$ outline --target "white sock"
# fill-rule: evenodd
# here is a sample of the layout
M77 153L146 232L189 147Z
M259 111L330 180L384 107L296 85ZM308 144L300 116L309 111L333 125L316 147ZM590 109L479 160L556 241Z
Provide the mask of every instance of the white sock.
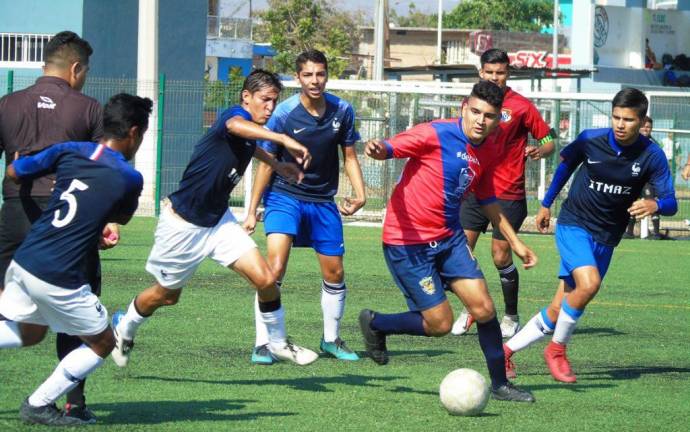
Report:
M323 314L324 330L323 334L325 342L334 342L339 336L340 321L344 313L346 293L346 287L345 282L337 283L331 283L324 280L322 283L321 305Z
M104 360L88 347L83 344L71 352L59 363L57 367L48 379L42 383L39 387L28 399L29 404L36 407L48 405L53 403L64 394L76 387L78 383L100 366L103 364Z
M556 325L552 322L551 322L546 314L546 309L542 309L539 313L532 317L524 327L505 344L514 352L517 352L544 338L547 334L552 334Z
M18 323L13 321L0 321L0 348L14 348L21 347L23 344L21 337Z
M287 336L285 328L284 311L282 306L278 309L271 312L260 312L261 319L267 330L269 347L272 349L282 349L285 345Z
M269 338L267 326L264 324L259 307L258 294L256 294L254 303L255 317L255 326L256 330L255 347L263 346L269 343Z
M552 340L562 345L567 345L575 329L579 319L584 312L584 309L581 310L573 308L567 303L567 298L564 298L563 300Z
M124 339L133 340L139 327L148 320L148 317L144 317L138 313L134 304L135 300L132 300L125 315L121 320L117 327L117 331Z

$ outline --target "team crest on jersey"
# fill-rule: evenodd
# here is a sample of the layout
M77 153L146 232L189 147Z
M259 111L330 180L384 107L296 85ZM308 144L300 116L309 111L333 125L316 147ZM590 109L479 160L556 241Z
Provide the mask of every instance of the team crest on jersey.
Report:
M641 171L640 163L636 162L632 164L632 176L634 177L638 177Z
M512 118L512 110L511 110L507 108L503 108L501 111L501 122L509 122Z
M425 277L419 281L419 284L424 292L425 293L429 295L433 295L435 293L436 289L432 277L428 276L430 277Z
M339 131L341 124L341 122L339 122L337 117L335 118L334 119L332 123L333 131L335 133L337 133Z
M454 193L457 198L461 198L470 186L475 176L475 172L469 167L466 167L461 169L459 174L458 185L455 190Z

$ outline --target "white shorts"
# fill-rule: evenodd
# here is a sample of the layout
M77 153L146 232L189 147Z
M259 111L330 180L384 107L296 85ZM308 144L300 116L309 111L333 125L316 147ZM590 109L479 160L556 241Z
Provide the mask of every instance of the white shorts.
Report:
M155 242L146 265L146 270L153 275L161 286L171 289L177 289L183 287L192 276L204 258L209 257L226 268L242 256L258 246L239 224L233 215L229 208L215 227L201 227L188 222L173 212L168 203L161 214L155 234Z
M5 290L0 296L0 313L10 320L14 321L48 326L55 332L78 336L90 336L99 334L107 328L109 323L107 310L100 302L97 296L91 292L91 286L87 284L75 289L68 289L50 284L34 276L12 260L5 276Z

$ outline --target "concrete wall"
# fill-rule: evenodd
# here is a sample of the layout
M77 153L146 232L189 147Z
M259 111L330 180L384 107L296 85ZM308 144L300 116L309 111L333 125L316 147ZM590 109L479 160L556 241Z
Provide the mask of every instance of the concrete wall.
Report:
M21 33L38 33L53 34L63 30L70 30L81 35L82 29L82 20L83 0L20 0L0 0L0 32Z
M205 60L207 13L208 4L207 0L159 0L159 71L166 74L167 78L171 80L203 80Z

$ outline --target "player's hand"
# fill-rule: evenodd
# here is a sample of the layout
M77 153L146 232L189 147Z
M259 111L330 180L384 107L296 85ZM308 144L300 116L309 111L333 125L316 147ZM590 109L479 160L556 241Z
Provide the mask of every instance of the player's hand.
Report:
M387 157L387 153L385 145L379 140L369 140L365 145L365 154L370 157L377 160L385 160Z
M311 161L312 157L310 153L307 148L292 138L284 134L283 145L290 153L295 159L300 166L305 170L307 169Z
M542 158L542 154L539 146L526 146L525 149L525 157L530 159L533 160L538 160Z
M629 214L639 220L647 216L651 216L658 211L658 205L656 200L648 199L640 199L635 201L628 210Z
M523 262L523 269L529 269L533 267L538 263L538 259L535 253L523 243L520 240L515 247L511 247L513 251Z
M540 207L540 208L536 216L535 222L538 230L542 233L547 233L549 229L550 225L551 215L550 209L545 207Z
M290 182L295 183L301 183L304 177L304 174L299 165L292 163L282 162L278 162L275 167L276 172L284 178Z
M248 212L248 214L245 219L242 225L243 229L250 235L252 235L255 231L255 229L257 221L256 214L251 212Z
M357 212L361 208L365 205L366 201L365 199L353 198L346 197L342 202L338 204L338 208L340 213L345 216L350 216Z
M108 223L104 228L101 237L99 241L99 249L109 249L115 247L119 242L119 225L115 223Z
M690 163L689 163L685 165L681 171L681 177L686 181L690 179Z

